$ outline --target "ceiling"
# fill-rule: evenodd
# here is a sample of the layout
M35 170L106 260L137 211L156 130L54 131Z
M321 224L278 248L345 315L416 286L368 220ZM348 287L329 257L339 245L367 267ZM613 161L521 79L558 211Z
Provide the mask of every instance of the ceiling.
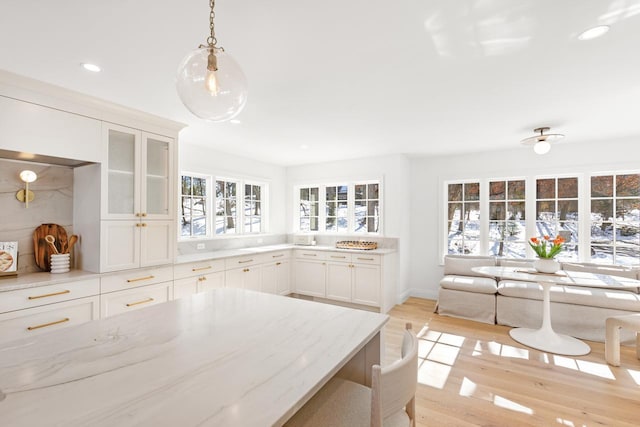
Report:
M181 144L194 149L202 145L280 165L291 165L401 153L424 156L518 148L520 139L533 135L533 128L550 125L551 131L566 134L565 143L637 141L640 136L640 56L637 52L640 35L640 0L382 0L218 0L216 6L216 33L219 44L241 64L249 82L249 100L237 123L209 123L196 118L181 104L174 87L176 70L184 55L205 41L208 34L208 1L167 0L2 0L0 19L0 68L188 124L181 134ZM604 37L579 42L577 34L600 23L612 26ZM101 65L102 73L90 73L79 67L83 61Z

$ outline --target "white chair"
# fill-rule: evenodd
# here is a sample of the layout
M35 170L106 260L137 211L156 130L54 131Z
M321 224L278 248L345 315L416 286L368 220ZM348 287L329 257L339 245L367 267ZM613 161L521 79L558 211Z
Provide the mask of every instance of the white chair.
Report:
M348 426L353 427L415 427L415 396L417 385L418 355L418 340L411 328L411 324L407 323L402 345L401 358L389 366L383 367L375 364L372 368L372 388L339 378L333 378L284 425L290 427L309 427L313 426L332 427Z
M636 332L636 354L638 359L640 359L640 313L625 315L606 318L605 356L606 362L613 366L620 366L620 329L623 328Z

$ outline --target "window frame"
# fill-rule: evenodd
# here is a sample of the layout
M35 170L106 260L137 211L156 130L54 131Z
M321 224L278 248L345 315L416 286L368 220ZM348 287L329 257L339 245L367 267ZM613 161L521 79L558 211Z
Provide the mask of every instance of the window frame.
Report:
M219 239L238 238L252 236L264 235L269 233L269 182L250 178L241 178L219 175L206 174L183 171L179 174L180 191L179 195L180 201L178 205L177 226L178 241L208 240ZM207 191L208 193L206 205L209 213L206 217L206 222L208 231L206 235L198 236L183 236L181 225L182 216L181 212L182 206L182 180L183 176L202 178L206 179ZM236 232L228 234L216 234L216 213L217 199L216 189L217 181L232 182L236 184L236 211L237 217ZM247 231L245 225L244 202L245 204L245 185L260 186L260 201L261 219L259 232Z
M362 236L384 236L384 187L382 178L372 179L352 179L342 179L320 182L308 183L306 182L293 185L293 200L294 212L292 224L294 233L304 233L341 236L349 235ZM356 218L355 215L355 185L368 185L370 184L378 184L378 231L374 232L364 231L355 231ZM347 186L347 229L343 231L326 231L327 219L327 204L326 193L327 187L336 187L339 186ZM301 218L300 211L301 198L300 197L300 190L306 188L318 188L319 199L318 206L318 230L310 230L312 231L301 230L300 225Z
M211 218L213 205L211 200L212 176L204 174L184 171L180 173L180 181L179 186L180 190L179 194L178 213L177 217L178 226L177 228L178 240L184 241L200 239L205 239L210 236L212 228L212 223ZM182 213L182 201L185 196L182 192L182 181L185 176L195 178L204 179L206 187L205 206L206 211L205 216L205 225L207 232L205 235L200 235L194 236L192 233L187 236L182 234L182 219L184 216ZM191 226L191 232L193 229L193 223ZM187 196L193 198L193 195Z

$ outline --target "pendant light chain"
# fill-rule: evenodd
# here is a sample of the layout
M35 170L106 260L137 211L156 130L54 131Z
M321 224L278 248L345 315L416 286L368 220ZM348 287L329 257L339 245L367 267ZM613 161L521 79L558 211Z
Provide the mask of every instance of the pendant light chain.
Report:
M210 35L207 39L207 44L211 47L216 47L217 41L215 34L214 22L215 14L214 10L215 4L215 0L209 0L210 12Z

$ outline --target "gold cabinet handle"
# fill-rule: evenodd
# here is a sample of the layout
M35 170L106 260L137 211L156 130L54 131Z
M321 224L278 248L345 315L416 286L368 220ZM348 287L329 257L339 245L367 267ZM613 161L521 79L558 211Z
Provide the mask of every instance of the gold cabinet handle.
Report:
M135 215L136 217L140 217L142 215L140 213L136 213Z
M344 256L331 256L331 258L343 259L347 258Z
M284 254L280 254L276 255L272 255L272 258L279 258L284 256Z
M204 276L200 277L199 276L198 281L205 281L208 279Z
M43 298L60 295L67 294L71 292L70 290L66 290L62 291L53 293L39 295L33 296L29 296L28 298L29 300L33 300L41 298Z
M147 276L133 279L127 279L127 283L130 283L140 281L153 279L156 276L151 275Z
M212 266L206 266L204 267L197 267L199 268L194 267L192 268L192 272L202 271L203 270L207 270L212 268Z
M250 260L238 261L239 265L240 264L251 262L254 260L252 259L248 259Z
M242 272L248 272L251 270L247 268L246 268L242 270L244 271Z
M316 254L311 254L303 253L303 256L314 256L314 257L318 255Z
M131 303L127 303L126 306L129 307L142 304L148 303L154 301L154 299L152 298L148 298L148 299L135 302Z
M147 213L142 213L141 215L142 217L146 217L147 215Z
M375 260L372 258L363 258L359 257L356 259L360 260L373 261Z
M140 223L136 223L136 227L141 227L141 224Z
M28 329L29 331L38 329L59 324L66 322L70 320L69 318L65 318L60 320L43 324L32 326L27 327L27 331Z
M274 265L278 266L282 264L281 262L276 262L276 264Z
M349 264L349 267L352 268L355 266L353 264Z
M147 223L142 223L141 225L142 227L146 227L147 225Z

